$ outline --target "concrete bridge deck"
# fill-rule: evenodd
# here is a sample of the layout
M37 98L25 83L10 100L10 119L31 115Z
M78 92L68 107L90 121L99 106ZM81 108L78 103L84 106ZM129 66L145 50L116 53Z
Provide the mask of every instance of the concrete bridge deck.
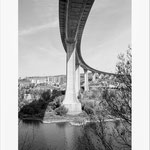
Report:
M63 105L69 110L68 114L77 114L81 112L81 105L77 99L78 93L80 90L80 73L79 66L81 66L84 70L84 74L85 90L89 90L88 79L88 71L91 71L93 74L93 80L95 80L95 73L96 73L100 75L115 77L119 75L118 74L110 73L97 70L87 65L83 58L81 54L81 42L84 28L91 9L94 2L94 0L59 0L59 19L60 33L63 46L66 53L66 65L67 83L65 99L64 98Z

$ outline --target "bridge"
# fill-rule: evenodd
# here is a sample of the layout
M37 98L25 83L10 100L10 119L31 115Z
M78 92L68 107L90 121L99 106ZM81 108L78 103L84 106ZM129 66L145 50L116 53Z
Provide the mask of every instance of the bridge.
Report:
M81 51L81 41L83 33L84 28L91 9L94 2L94 0L59 0L59 21L60 33L63 46L66 53L66 68L67 82L65 98L64 99L63 104L68 110L68 114L78 114L82 112L81 105L81 104L78 99L78 95L80 90L80 72L79 67L83 68L84 72L84 87L85 91L89 91L88 80L88 71L92 72L93 76L93 81L95 80L95 76L97 73L100 77L101 75L106 76L110 76L111 78L116 76L116 74L100 71L93 68L88 65L87 65L82 56Z

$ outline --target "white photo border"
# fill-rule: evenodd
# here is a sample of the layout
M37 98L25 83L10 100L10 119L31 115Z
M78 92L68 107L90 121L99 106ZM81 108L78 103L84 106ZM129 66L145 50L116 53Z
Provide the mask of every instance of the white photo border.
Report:
M1 83L0 90L1 90L0 97L0 129L0 146L1 150L18 150L18 0L1 0L0 11L1 26L0 27L0 47L1 53L0 57L1 73L0 79ZM132 113L133 117L132 126L132 150L149 150L149 0L143 0L145 1L137 0L132 0L132 38L133 70L133 103L133 109Z

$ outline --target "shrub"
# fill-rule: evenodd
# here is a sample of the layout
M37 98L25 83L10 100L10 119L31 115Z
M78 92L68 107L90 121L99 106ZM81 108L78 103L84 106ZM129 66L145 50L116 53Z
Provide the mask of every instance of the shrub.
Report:
M65 115L68 111L67 107L66 109L63 105L55 109L56 114L61 116Z
M52 112L54 110L50 107L52 106L47 106L45 113L46 112Z
M60 96L59 96L54 99L52 103L51 101L49 104L49 107L50 105L53 110L61 106L62 102L64 98L64 95Z
M51 91L50 90L46 90L48 91L44 91L41 95L41 98L46 101L50 100L51 95Z
M30 106L32 105L27 105L23 107L20 112L21 113L25 114L30 115L38 114L40 111L40 109L36 107L33 106L35 105Z
M50 102L48 105L49 108L50 106L53 110L56 109L56 105L55 102Z
M64 95L62 95L57 97L54 99L54 101L55 103L60 106L64 99Z
M90 107L88 106L84 106L83 109L88 115L94 115L94 110Z
M84 101L83 100L82 105L85 106L89 107L93 109L95 106L95 101Z
M85 91L83 94L83 99L90 99L92 96L92 91Z
M83 95L83 99L87 99L96 100L102 99L102 89L97 89L93 88L89 91L85 91Z
M62 95L62 92L54 89L52 92L52 97L50 98L55 99L57 97Z

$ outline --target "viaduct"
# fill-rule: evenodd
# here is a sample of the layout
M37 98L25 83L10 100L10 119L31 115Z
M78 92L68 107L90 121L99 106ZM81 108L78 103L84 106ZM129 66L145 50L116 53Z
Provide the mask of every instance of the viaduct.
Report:
M99 74L100 77L103 73L104 77L105 75L110 76L115 78L116 74L109 73L107 72L103 72L95 69L86 64L86 63L83 59L81 53L81 41L84 28L91 9L94 2L94 0L59 0L59 21L60 33L63 46L66 53L66 66L67 84L65 97L63 103L63 104L68 110L68 114L73 114L71 115L82 113L81 104L78 99L78 96L80 88L80 72L79 68L82 67L84 71L84 87L85 91L89 91L88 82L88 73L89 71L93 73L93 82L95 79L95 74Z

